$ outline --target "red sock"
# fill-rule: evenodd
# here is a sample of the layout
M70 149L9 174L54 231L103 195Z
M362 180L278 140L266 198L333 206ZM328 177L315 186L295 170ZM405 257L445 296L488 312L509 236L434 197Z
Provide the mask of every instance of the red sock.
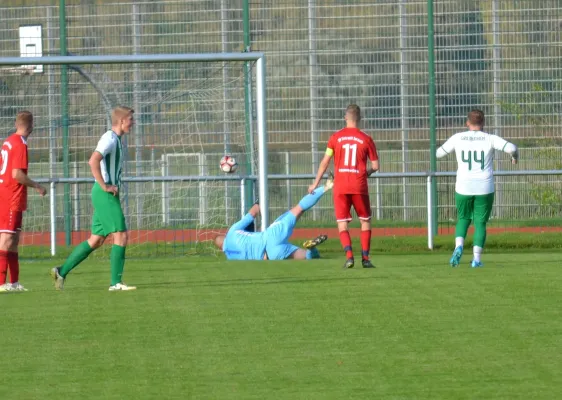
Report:
M10 283L14 283L18 282L19 278L19 257L18 252L7 252L7 257L8 267L10 275Z
M361 231L361 239L362 255L362 259L369 259L370 246L371 240L371 230L367 230L369 231Z
M8 266L8 261L7 256L8 258L8 252L1 250L0 251L0 285L2 285L6 283L7 272Z
M350 231L344 230L346 231L341 231L339 234L341 243L347 258L353 258L353 254L352 250L351 239L349 232Z

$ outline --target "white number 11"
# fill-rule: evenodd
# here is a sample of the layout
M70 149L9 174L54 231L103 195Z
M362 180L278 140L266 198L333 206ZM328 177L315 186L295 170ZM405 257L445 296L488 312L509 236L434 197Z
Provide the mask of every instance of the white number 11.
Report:
M355 167L356 165L357 148L357 144L345 144L342 146L345 150L345 156L344 165L346 166L350 166ZM351 150L351 165L350 162L350 148Z

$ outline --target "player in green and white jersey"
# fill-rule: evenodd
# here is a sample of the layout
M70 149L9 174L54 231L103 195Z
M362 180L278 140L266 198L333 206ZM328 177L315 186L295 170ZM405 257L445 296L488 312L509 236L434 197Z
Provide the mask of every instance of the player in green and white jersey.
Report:
M482 267L481 256L486 240L486 226L492 210L495 189L493 171L494 150L499 150L511 155L513 164L517 163L518 155L516 146L500 137L482 131L484 124L484 113L479 110L472 110L468 115L466 124L469 130L454 135L450 138L438 149L436 154L437 158L441 158L455 151L458 164L455 191L455 200L457 211L457 217L455 247L450 263L454 267L458 266L463 252L464 240L471 222L474 221L474 241L472 267Z
M112 128L101 137L89 161L90 168L95 181L92 190L92 198L93 212L91 234L90 238L77 246L62 266L51 270L51 275L55 282L55 287L58 291L63 289L67 274L90 255L96 249L101 246L109 235L113 235L113 244L110 257L111 274L110 291L133 290L137 287L125 285L122 281L122 277L125 260L125 251L128 237L126 224L119 198L120 183L123 161L122 136L128 133L134 124L133 114L134 110L128 107L118 106L112 112Z

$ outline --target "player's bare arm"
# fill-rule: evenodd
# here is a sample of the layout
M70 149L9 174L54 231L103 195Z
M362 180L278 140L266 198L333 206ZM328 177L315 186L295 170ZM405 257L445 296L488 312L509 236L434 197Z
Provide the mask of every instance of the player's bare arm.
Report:
M28 187L35 189L41 196L45 196L46 192L47 192L46 188L29 178L27 174L21 169L12 169L12 177L19 183Z
M96 181L105 192L112 193L114 196L118 194L118 187L114 185L107 185L104 181L101 170L101 162L103 158L102 154L96 151L94 151L91 156L88 163L90 166L92 174Z
M314 183L310 185L308 189L308 193L312 193L318 186L324 175L329 166L331 155L325 153L324 157L320 163L316 177Z
M367 168L367 175L370 176L374 173L378 171L379 171L380 166L379 165L379 161L377 160L372 160L371 162L371 166L368 170Z

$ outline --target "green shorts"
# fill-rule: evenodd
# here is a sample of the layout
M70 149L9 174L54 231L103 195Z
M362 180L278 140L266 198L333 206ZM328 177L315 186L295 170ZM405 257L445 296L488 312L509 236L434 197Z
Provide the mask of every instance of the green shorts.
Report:
M104 191L96 182L92 189L92 202L94 210L92 220L92 226L91 230L92 234L107 237L110 233L127 231L125 219L120 203L119 196L115 196L112 194Z
M455 199L457 211L457 218L460 219L472 220L475 222L480 222L485 223L489 220L492 210L494 199L494 193L483 195L462 195L455 192Z

